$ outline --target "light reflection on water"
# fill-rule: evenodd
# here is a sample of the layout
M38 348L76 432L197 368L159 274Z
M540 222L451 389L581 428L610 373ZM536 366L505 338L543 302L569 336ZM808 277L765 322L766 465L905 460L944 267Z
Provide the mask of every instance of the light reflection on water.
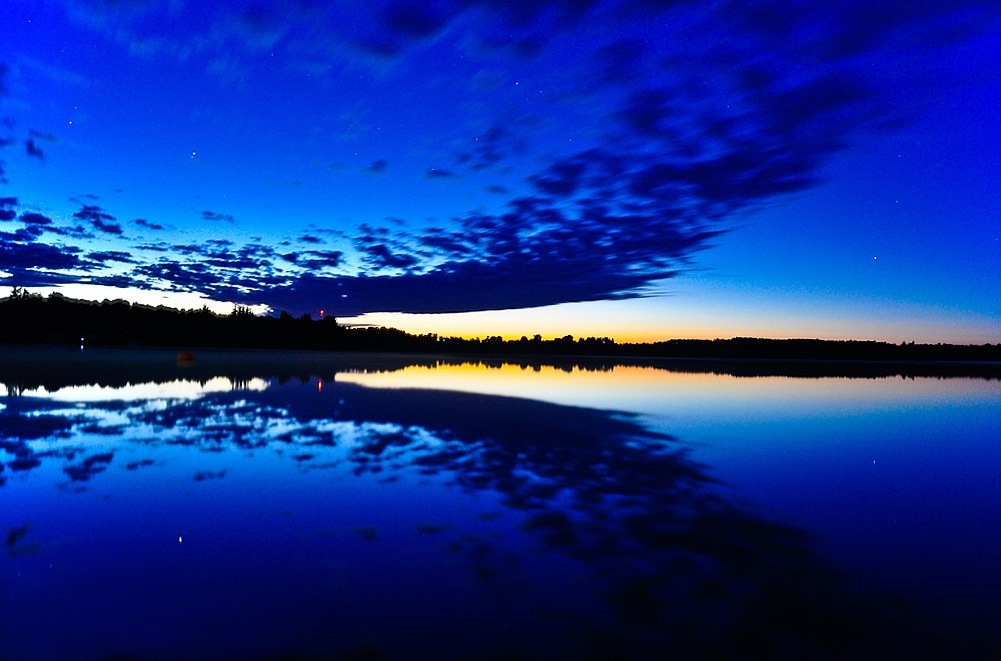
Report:
M6 556L0 559L1 648L14 658L135 656L141 658L362 654L391 656L554 656L830 656L865 653L881 656L942 650L984 653L996 642L975 619L961 635L931 626L944 613L927 611L936 598L949 613L963 603L989 615L997 609L998 504L998 382L964 380L742 378L634 366L597 370L392 363L270 355L199 356L196 367L179 366L162 354L105 354L140 374L101 378L97 362L39 366L35 381L5 362L0 370L7 387L0 423L0 532L6 535Z
M6 384L0 384L0 397L14 394L26 397L68 402L97 402L113 400L129 401L172 398L195 398L209 393L224 392L236 389L251 390L262 390L268 385L265 380L258 378L238 383L222 376L209 379L203 382L180 379L167 382L146 382L113 387L96 384L64 386L50 393L44 386L13 393Z

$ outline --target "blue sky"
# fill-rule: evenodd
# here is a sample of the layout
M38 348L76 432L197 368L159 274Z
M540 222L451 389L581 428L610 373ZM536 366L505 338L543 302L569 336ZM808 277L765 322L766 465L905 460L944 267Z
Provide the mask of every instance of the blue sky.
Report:
M182 0L33 2L11 1L0 7L0 164L0 286L23 285L37 292L226 308L234 303L297 314L323 310L346 322L386 324L417 332L470 335L610 335L623 340L750 335L1001 343L1001 211L998 104L1001 99L1001 9L994 2L846 2L525 1L198 3Z

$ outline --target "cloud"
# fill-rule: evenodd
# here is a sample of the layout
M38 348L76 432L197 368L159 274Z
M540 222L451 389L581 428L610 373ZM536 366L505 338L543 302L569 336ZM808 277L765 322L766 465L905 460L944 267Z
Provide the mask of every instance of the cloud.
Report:
M180 263L168 259L164 259L152 264L143 264L136 267L134 274L146 278L150 278L166 282L173 291L197 291L206 292L217 291L224 278L206 265L197 263Z
M33 129L29 129L29 137L39 139L51 143L57 143L58 139L55 135L49 132L43 132Z
M327 267L333 269L342 265L343 252L334 250L324 251L310 250L301 252L293 252L282 254L279 257L286 262L301 268L306 272L316 272Z
M130 253L122 251L97 251L86 254L87 259L96 262L102 263L113 262L129 264L133 264L137 263Z
M365 262L372 268L376 270L380 270L385 268L402 269L408 269L413 267L420 263L419 257L410 254L400 253L394 253L390 251L389 247L384 244L379 243L362 247L362 251L366 254Z
M454 176L454 173L448 170L443 169L439 168L430 168L426 173L426 178L430 179L449 178Z
M78 239L94 238L93 233L83 226L78 224L78 225L66 227L62 226L47 226L46 231L56 235L61 236Z
M133 223L138 226L148 229L157 231L164 230L166 226L156 223L152 222L142 218L134 219Z
M421 2L414 0L399 0L392 2L385 8L383 16L384 25L387 30L405 38L423 38L433 35L442 29L449 20L449 16L431 3Z
M18 198L14 197L0 197L0 221L10 221L17 217L16 207L18 206Z
M495 123L473 139L471 147L456 154L456 160L470 170L482 170L494 167L506 157L515 152L522 151L526 148L510 129L499 123Z
M280 15L278 7L260 3L253 3L246 6L239 15L236 25L243 30L249 44L259 49L272 48L281 40L288 30L288 21Z
M353 40L361 48L381 57L392 57L418 42L429 38L440 32L457 12L454 8L448 8L444 5L413 0L391 0L380 6L372 7L375 20L371 22L363 35Z
M91 222L95 229L108 234L121 235L124 233L121 225L115 223L111 223L100 220L95 220Z
M27 225L44 226L48 226L52 224L52 220L46 216L38 213L27 212L21 214L19 220Z
M136 249L144 251L156 252L161 253L165 253L170 251L170 247L168 245L161 243L157 244L141 244L136 246Z
M362 170L365 172L380 174L378 173L384 173L388 168L388 161L385 159L377 159Z
M114 221L115 217L104 211L100 206L94 205L83 205L80 210L73 214L74 217L84 220L91 221L99 220L106 221Z
M322 238L314 235L307 234L303 234L297 238L297 241L301 243L318 244L325 242Z
M198 261L184 263L177 272L189 277L192 273L196 273L207 282L215 282L210 278L214 273L222 279L237 277L234 272L243 271L250 277L267 275L277 254L272 247L259 244L247 244L234 250L232 241L223 239L210 239L201 244L176 244L170 247L170 251ZM163 258L157 264L161 272L169 274L171 270L167 265L169 259ZM159 250L157 246L149 246L148 249Z
M235 218L231 215L227 214L218 213L210 211L203 211L201 215L206 220L217 222L226 222L231 223L235 222Z
M3 268L13 274L12 282L25 286L68 280L68 276L55 272L74 269L80 266L80 261L75 252L64 247L35 242L33 236L16 233L0 233L0 264L3 264Z
M72 70L52 65L34 58L28 57L23 57L19 59L19 64L32 71L50 80L60 84L73 87L84 88L89 87L93 82L91 78L76 72Z
M79 211L73 214L73 216L90 222L91 226L100 231L107 234L118 235L123 235L124 233L122 226L115 222L116 218L103 210L100 206L94 205L83 205Z
M34 139L29 138L23 142L26 154L31 157L36 158L41 161L45 161L45 155L42 149L37 144Z

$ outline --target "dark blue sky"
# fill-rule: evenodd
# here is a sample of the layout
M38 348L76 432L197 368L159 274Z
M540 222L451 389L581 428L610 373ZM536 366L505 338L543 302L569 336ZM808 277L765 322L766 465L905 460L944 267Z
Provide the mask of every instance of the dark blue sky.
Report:
M12 0L0 7L0 178L0 283L89 296L201 305L204 300L337 315L341 319L464 335L576 334L640 338L751 335L974 342L1001 342L1001 211L998 104L1001 99L1001 6L994 2L843 2L521 1L201 3L180 0L47 2Z

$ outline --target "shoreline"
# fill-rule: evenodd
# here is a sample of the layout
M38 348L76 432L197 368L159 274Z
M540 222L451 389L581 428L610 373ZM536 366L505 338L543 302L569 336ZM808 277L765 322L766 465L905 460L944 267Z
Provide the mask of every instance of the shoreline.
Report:
M339 372L391 372L410 367L432 368L449 365L480 364L496 368L509 364L524 369L547 367L565 371L609 371L619 367L655 368L671 372L729 375L736 377L842 378L971 378L1001 381L1001 362L971 361L837 360L786 358L746 358L570 355L376 352L277 349L209 348L131 348L0 345L0 382L23 390L42 386L48 389L84 384L118 385L186 379L202 381L222 376L236 380L259 378L335 380Z

